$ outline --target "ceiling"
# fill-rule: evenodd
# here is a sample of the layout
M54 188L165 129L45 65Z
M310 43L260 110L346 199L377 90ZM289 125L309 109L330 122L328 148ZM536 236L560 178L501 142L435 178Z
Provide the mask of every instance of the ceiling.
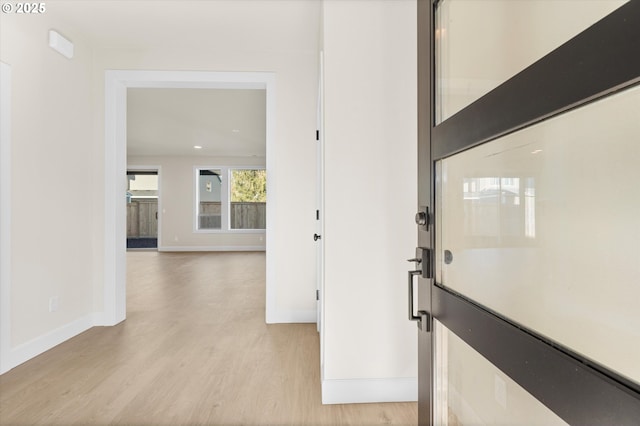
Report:
M83 39L94 48L165 48L189 46L205 46L209 48L256 51L302 51L317 50L319 33L321 0L77 0L57 0L47 2L47 16L60 23L59 32L81 34Z
M254 89L173 89L130 88L127 92L127 155L180 156L219 156L264 157L266 150L266 90ZM194 149L198 145L202 149Z
M245 54L290 52L318 52L321 0L56 0L47 2L47 15L63 35L96 49L201 49L211 55L217 52L240 52ZM265 92L253 90L175 89L128 89L128 155L172 155L265 156ZM193 150L194 145L202 146L203 150Z

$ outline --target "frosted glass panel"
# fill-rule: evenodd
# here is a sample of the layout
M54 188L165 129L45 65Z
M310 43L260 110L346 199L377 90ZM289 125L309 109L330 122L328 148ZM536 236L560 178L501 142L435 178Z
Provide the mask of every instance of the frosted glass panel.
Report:
M436 320L434 324L435 342L434 393L435 397L434 414L435 424L452 426L471 425L540 425L549 426L564 425L568 424L529 393L442 324Z
M624 0L469 0L444 0L438 4L436 15L436 122L440 123L566 42L625 3Z
M640 87L635 87L441 161L437 166L438 231L436 265L436 279L442 284L539 333L640 383Z
M444 426L479 425L543 425L547 426L566 425L564 421L496 367L489 361L438 321L434 321L435 349L434 393L435 397L434 412L435 424Z

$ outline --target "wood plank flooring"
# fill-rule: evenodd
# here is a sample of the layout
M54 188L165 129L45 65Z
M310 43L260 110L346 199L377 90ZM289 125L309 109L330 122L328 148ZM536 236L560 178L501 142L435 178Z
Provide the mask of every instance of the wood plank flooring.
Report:
M180 253L128 252L128 320L114 327L96 327L0 376L0 425L344 425L417 424L417 403L334 405L321 405L319 369L319 338L314 324L288 324L266 325L264 321L265 281L265 253Z

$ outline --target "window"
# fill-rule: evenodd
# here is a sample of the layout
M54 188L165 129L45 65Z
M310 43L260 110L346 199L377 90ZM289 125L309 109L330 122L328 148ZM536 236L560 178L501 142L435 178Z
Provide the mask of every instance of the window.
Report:
M222 170L218 169L199 169L198 174L198 229L221 229L222 219L221 221L222 191Z
M195 169L196 183L196 231L223 231L262 230L266 229L266 170L259 168L235 168L223 166L225 167L201 167Z
M254 169L235 169L230 171L231 200L230 221L231 229L266 229L266 171Z

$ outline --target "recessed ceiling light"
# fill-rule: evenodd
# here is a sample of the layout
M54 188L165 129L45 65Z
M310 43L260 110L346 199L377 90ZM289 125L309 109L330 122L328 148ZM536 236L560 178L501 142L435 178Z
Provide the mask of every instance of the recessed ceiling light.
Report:
M232 129L232 132L234 133L238 133L241 131L238 129Z
M196 145L194 145L193 148L196 149L202 149L202 146Z
M532 150L531 154L537 154L543 151L542 149L537 149L533 151Z

